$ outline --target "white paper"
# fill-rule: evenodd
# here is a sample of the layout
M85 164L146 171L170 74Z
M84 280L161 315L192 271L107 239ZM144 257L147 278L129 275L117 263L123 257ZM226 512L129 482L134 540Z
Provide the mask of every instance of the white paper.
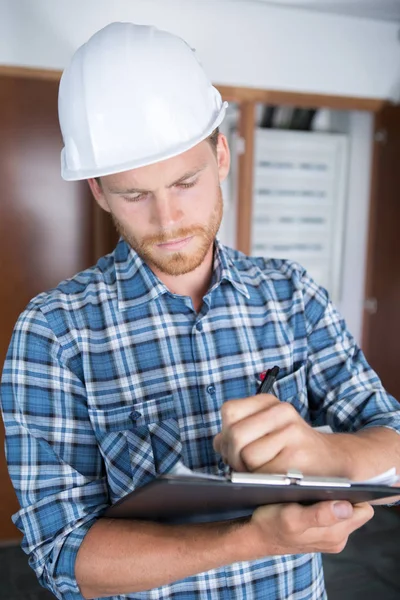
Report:
M366 480L360 482L356 482L359 484L371 485L387 485L391 486L400 481L400 477L396 473L396 469L394 467L381 474Z
M178 461L169 472L168 474L170 474L178 476L182 476L207 479L208 480L212 480L225 481L225 478L223 477L191 470L191 469L187 467L180 461Z
M333 433L333 432L332 428L328 425L324 425L326 426L321 426L313 428L315 429L315 430L321 433Z

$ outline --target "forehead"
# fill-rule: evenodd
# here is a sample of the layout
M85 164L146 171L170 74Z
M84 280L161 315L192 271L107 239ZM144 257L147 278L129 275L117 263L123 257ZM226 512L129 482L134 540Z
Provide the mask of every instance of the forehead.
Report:
M212 150L208 141L203 141L189 150L176 156L154 164L115 174L102 177L102 181L108 189L117 189L123 187L127 187L149 189L169 185L191 171L195 171L204 168L209 163L213 156Z

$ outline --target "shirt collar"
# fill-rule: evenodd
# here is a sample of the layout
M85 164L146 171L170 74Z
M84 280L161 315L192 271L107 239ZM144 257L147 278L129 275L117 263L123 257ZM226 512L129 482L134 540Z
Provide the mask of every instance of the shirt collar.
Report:
M118 299L118 308L122 311L151 301L155 299L169 291L148 266L139 256L124 240L120 239L114 252L116 280ZM242 294L248 298L250 297L246 286L241 279L240 275L226 249L217 239L215 245L212 282L208 294L212 293L220 284L224 280L228 281Z
M122 311L151 301L168 291L165 285L159 280L148 266L130 246L121 238L114 252L117 290L118 298L118 308Z
M211 293L216 287L218 287L223 280L229 281L238 291L248 299L251 297L246 286L243 282L239 272L232 259L227 248L217 239L215 243L213 275L210 290Z

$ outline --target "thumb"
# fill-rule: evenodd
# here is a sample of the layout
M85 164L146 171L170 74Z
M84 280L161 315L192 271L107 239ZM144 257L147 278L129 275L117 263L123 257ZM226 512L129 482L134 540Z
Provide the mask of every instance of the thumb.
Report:
M344 501L329 502L324 501L303 508L302 522L304 530L314 527L328 527L350 518L353 516L354 509L351 503Z

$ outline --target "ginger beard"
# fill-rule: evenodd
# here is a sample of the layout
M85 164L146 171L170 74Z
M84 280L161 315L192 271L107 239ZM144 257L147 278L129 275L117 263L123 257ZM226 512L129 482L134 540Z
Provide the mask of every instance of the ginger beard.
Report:
M214 241L222 220L223 208L222 190L218 186L215 205L207 224L203 225L196 225L167 232L161 232L157 235L139 237L130 231L111 213L114 224L119 234L143 260L147 264L165 275L174 276L184 275L194 270L201 265ZM193 236L187 250L172 252L165 252L157 248L158 244L166 243L174 240L186 238ZM190 248L194 243L197 247L192 252Z

